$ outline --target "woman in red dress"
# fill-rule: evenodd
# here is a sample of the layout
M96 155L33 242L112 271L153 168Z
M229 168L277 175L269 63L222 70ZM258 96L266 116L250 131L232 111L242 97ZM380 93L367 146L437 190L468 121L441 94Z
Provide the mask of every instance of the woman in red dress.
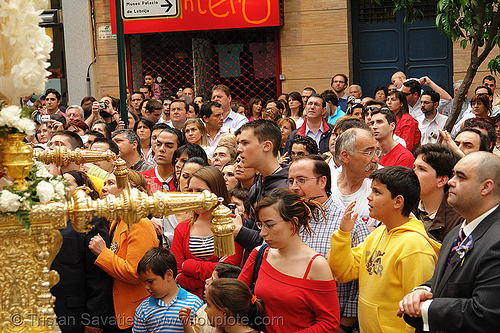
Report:
M387 98L386 103L389 109L396 115L397 121L396 127L394 133L405 141L407 150L413 151L419 145L421 134L418 127L418 123L409 113L408 105L405 94L399 91L392 91Z
M312 211L322 206L317 202L302 198L288 190L279 188L272 191L260 201L256 208L257 223L261 230L261 234L268 246L265 250L260 267L258 277L255 282L255 295L264 301L266 316L266 332L337 332L339 328L339 307L336 289L336 284L326 259L302 242L299 236L299 231L311 232L309 225L309 221ZM258 251L257 247L251 253L240 275L239 279L251 286L253 281L254 265Z

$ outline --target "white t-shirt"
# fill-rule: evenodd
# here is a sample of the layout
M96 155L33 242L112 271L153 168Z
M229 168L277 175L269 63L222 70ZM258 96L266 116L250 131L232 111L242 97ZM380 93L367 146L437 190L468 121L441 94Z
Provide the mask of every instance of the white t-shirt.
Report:
M356 201L356 204L353 210L358 213L359 218L370 227L377 227L380 223L379 221L374 219L369 216L369 209L367 196L371 191L371 184L372 180L368 178L364 179L362 186L354 193L349 195L345 195L340 192L337 183L337 179L342 169L340 167L336 169L331 171L332 177L332 186L331 190L332 194L331 196L334 202L342 207L346 208L351 202Z

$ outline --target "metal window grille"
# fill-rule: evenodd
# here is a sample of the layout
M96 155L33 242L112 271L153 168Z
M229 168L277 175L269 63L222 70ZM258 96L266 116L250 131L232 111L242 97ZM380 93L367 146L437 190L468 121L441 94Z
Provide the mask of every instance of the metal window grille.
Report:
M281 89L279 85L278 74L279 66L277 53L278 49L277 28L261 28L257 29L244 29L183 32L140 34L129 35L127 39L127 55L129 88L137 89L143 82L143 72L152 71L161 78L162 98L170 92L174 93L189 86L194 89L196 95L211 95L211 88L216 84L224 84L230 87L233 99L247 101L254 96L258 96L265 100L276 98Z
M372 0L359 0L358 14L360 23L387 23L396 22L396 17L393 13L395 6L393 0L380 0L379 4ZM435 19L437 14L437 0L423 0L414 4L415 8L421 11L422 15L417 15L417 20L426 19L424 20Z

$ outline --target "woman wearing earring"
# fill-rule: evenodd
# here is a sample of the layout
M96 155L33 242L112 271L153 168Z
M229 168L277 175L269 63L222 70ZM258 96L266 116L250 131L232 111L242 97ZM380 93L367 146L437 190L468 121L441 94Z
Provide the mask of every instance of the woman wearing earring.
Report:
M321 209L321 205L314 201L302 198L288 190L279 188L272 191L257 204L255 215L257 219L257 224L261 230L260 234L268 245L262 257L257 279L253 281L255 263L258 251L254 249L250 255L240 275L239 279L251 286L255 282L255 295L263 300L267 318L282 318L282 322L266 326L266 331L271 333L278 332L294 332L303 330L309 332L337 332L339 328L339 322L340 314L335 281L325 258L303 243L299 236L299 231L311 232L309 225L310 213L315 209Z

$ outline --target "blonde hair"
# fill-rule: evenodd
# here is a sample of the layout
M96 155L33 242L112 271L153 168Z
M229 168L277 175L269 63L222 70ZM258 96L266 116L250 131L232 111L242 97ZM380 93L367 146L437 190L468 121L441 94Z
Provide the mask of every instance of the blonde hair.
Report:
M205 126L201 120L197 118L190 118L192 119L187 119L183 126L183 131L185 134L186 127L191 124L194 124L199 130L201 134L201 138L200 145L203 146L208 146L208 142L206 129Z
M219 141L219 145L230 146L234 147L235 149L237 148L237 144L236 137L234 134L230 133L226 133L221 136Z

